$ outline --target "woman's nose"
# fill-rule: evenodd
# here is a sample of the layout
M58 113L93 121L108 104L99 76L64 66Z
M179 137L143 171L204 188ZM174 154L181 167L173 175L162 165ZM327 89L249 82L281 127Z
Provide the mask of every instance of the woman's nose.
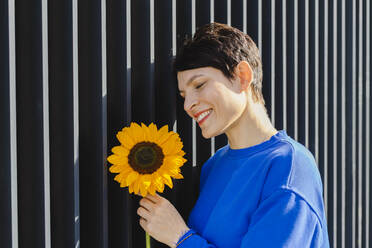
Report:
M191 110L196 106L198 102L196 98L194 97L195 98L189 97L185 97L184 106L184 110L187 112L193 111Z

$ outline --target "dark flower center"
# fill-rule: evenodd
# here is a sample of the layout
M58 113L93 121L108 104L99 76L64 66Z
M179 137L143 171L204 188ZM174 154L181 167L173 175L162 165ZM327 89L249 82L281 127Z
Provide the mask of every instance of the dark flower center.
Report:
M129 165L136 171L141 174L151 174L160 168L163 162L164 156L161 148L157 144L150 142L140 142L135 145L130 151L128 158Z

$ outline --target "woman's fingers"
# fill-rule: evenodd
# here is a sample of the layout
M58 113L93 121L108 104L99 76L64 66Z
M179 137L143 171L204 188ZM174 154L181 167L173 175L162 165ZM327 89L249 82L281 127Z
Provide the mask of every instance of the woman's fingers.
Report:
M162 197L160 196L156 193L155 192L155 196L154 196L150 194L148 194L145 198L145 199L149 199L150 200L154 203L158 203L158 202Z
M148 210L142 207L139 207L137 210L137 214L143 218L143 219L148 220L150 216L150 214Z
M148 211L152 211L154 209L154 205L155 205L153 202L146 198L142 198L144 199L141 199L139 203L140 205L141 206L148 210Z

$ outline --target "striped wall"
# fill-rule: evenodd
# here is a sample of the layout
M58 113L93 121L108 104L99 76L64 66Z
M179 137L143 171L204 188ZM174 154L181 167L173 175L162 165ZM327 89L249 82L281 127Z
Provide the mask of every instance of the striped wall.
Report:
M147 123L154 122L161 126L167 124L181 135L188 161L181 169L185 179L176 181L173 190L166 189L163 195L171 201L186 220L198 196L198 185L201 166L216 150L227 143L226 137L220 136L207 140L202 138L199 128L184 112L182 99L176 94L177 84L171 74L170 62L186 35L190 37L200 25L214 21L226 23L247 32L259 46L263 62L263 89L270 117L277 129L286 129L288 134L309 148L316 158L324 185L324 194L331 247L371 247L371 241L371 127L371 4L369 0L305 0L301 1L249 0L122 0L72 0L68 1L46 0L0 0L0 246L6 248L77 247L88 248L145 247L145 233L139 225L136 212L140 198L120 189L107 169L106 157L118 142L115 137L116 132L133 121ZM167 247L152 239L152 247Z

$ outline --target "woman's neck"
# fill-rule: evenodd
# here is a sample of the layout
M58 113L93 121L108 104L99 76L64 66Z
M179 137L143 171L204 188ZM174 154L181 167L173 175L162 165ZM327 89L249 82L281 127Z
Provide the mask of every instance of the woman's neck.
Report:
M241 117L225 132L228 138L229 144L232 149L238 149L250 147L261 143L269 139L278 132L274 127L271 122L267 114L263 105L259 103L254 103L250 102Z

